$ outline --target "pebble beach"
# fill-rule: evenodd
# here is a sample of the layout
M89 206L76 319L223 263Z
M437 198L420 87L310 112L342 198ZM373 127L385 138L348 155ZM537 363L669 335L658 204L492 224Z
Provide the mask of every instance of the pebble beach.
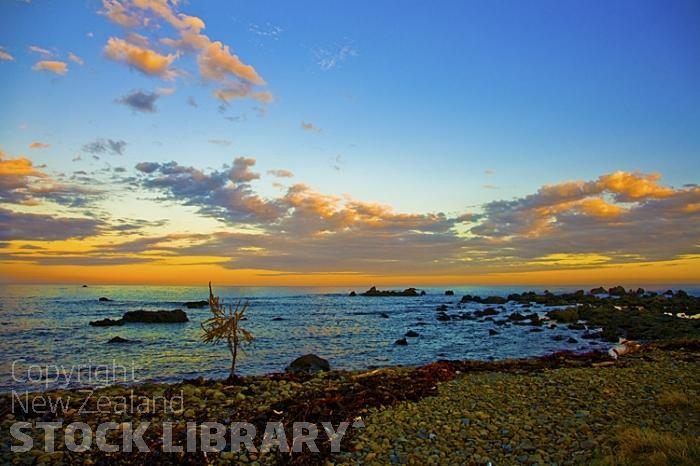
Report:
M700 453L700 340L645 344L638 352L613 360L600 353L585 355L562 353L543 358L494 362L445 361L418 368L386 368L369 371L334 371L311 374L284 374L247 378L232 386L220 381L195 380L176 384L147 384L135 387L110 386L93 392L86 406L94 409L97 396L144 399L183 394L180 412L166 413L156 401L140 409L86 414L80 408L87 395L74 389L41 394L55 399L75 397L75 407L58 413L18 412L16 399L7 394L0 397L2 433L1 464L326 464L573 465L596 464L697 464ZM185 446L186 422L218 422L226 425L240 419L258 426L261 434L265 422L282 422L291 441L293 420L320 421L325 419L337 426L342 421L361 423L348 428L337 453L329 452L328 436L315 440L321 452L281 453L276 446L270 452L228 451L213 453L163 453L163 421L171 422L173 443ZM56 429L55 452L45 452L42 429L32 428L24 431L35 440L35 446L25 453L10 452L10 447L19 443L10 436L10 425L21 420L35 425L39 421L61 421L62 426L81 421L95 429L101 422L116 422L118 426L106 436L108 442L119 444L125 423L150 422L152 427L142 435L150 453L102 452L94 440L87 451L69 451L65 446L66 429Z

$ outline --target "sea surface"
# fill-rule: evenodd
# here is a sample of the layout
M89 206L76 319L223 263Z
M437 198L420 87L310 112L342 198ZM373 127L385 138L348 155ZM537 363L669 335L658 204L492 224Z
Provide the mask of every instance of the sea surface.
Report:
M0 393L15 390L41 390L117 383L128 384L152 381L172 382L200 377L223 378L229 374L230 355L224 341L217 345L203 343L200 324L211 315L209 309L185 309L183 302L208 299L207 287L116 286L0 285ZM326 358L334 369L363 369L393 365L420 365L440 359L466 359L487 360L539 356L565 349L580 352L609 349L610 343L581 338L582 331L572 331L561 325L551 330L546 324L541 332L532 332L529 325L495 325L490 319L438 321L436 307L446 304L449 314L498 307L472 303L459 304L463 294L485 296L527 291L533 288L503 287L495 288L473 287L453 288L455 296L445 296L445 288L423 288L427 295L418 297L349 297L350 288L310 288L290 287L270 288L219 287L214 290L226 303L234 305L240 300L250 303L244 325L257 339L238 360L238 374L257 375L282 371L296 357L312 352ZM89 321L107 318L119 319L126 311L137 310L184 309L191 321L180 324L126 324L120 327L91 327ZM496 319L504 319L513 312L545 314L550 308L534 305L528 309L510 302L500 308ZM418 331L419 337L409 338L407 347L393 344L409 330ZM126 344L107 343L115 335L134 341ZM550 288L551 292L576 291L572 288ZM700 294L700 288L685 288L690 294ZM498 331L499 335L489 335L489 328ZM99 297L107 297L113 301L100 302ZM553 339L557 334L565 338L559 341ZM577 343L567 343L569 337L576 339Z

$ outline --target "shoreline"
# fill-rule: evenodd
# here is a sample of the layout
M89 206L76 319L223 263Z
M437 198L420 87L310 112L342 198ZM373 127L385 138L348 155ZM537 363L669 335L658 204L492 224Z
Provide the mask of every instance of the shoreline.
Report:
M393 442L394 434L386 434L396 429L402 430L403 444L414 442L434 447L443 433L437 426L450 425L448 431L475 436L470 458L464 464L485 464L497 457L503 461L497 454L484 446L495 428L510 432L510 428L489 424L494 415L469 406L476 398L483 398L494 377L507 377L510 385L520 385L521 391L529 386L533 398L541 388L551 387L552 374L576 374L578 383L601 372L618 376L630 370L653 367L658 374L673 373L681 363L688 366L681 372L689 376L679 388L695 407L700 395L700 339L648 343L637 352L614 361L605 353L578 354L561 352L537 358L483 362L479 361L438 361L419 367L390 367L366 371L334 371L315 373L278 373L261 376L242 377L239 384L229 385L220 380L197 379L171 384L146 384L129 387L114 385L87 394L78 390L60 390L39 393L43 399L74 397L73 404L53 414L11 412L7 393L0 394L4 445L16 440L9 437L8 424L16 422L55 422L60 419L62 428L74 422L84 422L95 430L99 422L116 422L120 427L108 436L117 445L125 423L148 421L153 429L142 435L152 453L145 453L151 464L179 464L185 459L192 464L205 464L215 458L222 464L234 459L261 464L323 464L329 460L343 464L373 463L380 464L411 464L410 459L430 461L432 453L419 456ZM337 429L342 422L353 423L360 418L365 427L346 427L346 435L339 440L340 453L331 453L328 435L321 431L316 442L321 451L316 453L305 450L291 455L274 451L268 453L234 452L210 453L207 460L201 452L163 454L163 423L171 423L169 432L175 446L187 444L186 422L203 423L218 422L226 426L239 422L252 424L261 435L271 423L282 423L291 442L294 422L318 423L329 422ZM17 454L3 453L2 461L28 457L37 464L66 464L67 459L76 464L129 464L135 453L106 453L97 449L94 440L90 452L70 452L62 444L67 433L56 429L56 452L45 452L39 429L32 429L39 448ZM113 401L120 397L142 396L151 401L127 407L123 413L101 410L83 400L86 395L94 402L102 395ZM418 405L428 403L430 412L449 402L464 405L454 419L420 421L426 413L406 415ZM614 453L613 440L605 441L599 435L583 446L591 446L583 461L568 464L585 464L597 455L603 457ZM182 401L175 413L168 413L157 401L179 396ZM449 398L455 394L454 384L470 384L470 398L463 400ZM524 460L544 456L525 441L518 456ZM569 396L583 401L591 387L586 383L579 387L571 386ZM700 420L697 416L685 423L700 435ZM436 464L451 457L446 446L437 455ZM408 440L405 431L414 427L416 439ZM75 401L92 407L92 412L81 411ZM517 449L523 441L509 447ZM586 411L586 405L581 403L580 409ZM596 400L588 397L588 404Z

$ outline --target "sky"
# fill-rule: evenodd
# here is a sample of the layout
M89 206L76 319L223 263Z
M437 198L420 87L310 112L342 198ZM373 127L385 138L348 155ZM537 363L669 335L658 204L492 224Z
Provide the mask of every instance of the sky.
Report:
M224 285L525 285L700 283L700 4L696 0L492 1L329 1L1 0L0 15L0 283L202 284L211 281Z

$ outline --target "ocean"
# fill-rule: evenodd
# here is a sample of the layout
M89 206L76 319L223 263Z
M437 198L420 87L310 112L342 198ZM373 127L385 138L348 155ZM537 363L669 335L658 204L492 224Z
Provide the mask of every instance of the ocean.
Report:
M223 378L228 375L230 356L225 343L214 345L201 342L201 322L211 315L209 309L185 309L183 302L208 299L207 284L199 287L137 286L0 285L0 393L15 390L40 390L92 385L101 378L107 383L173 382L200 377ZM214 292L228 304L246 300L250 304L243 326L254 334L255 341L238 360L237 371L240 375L257 375L282 371L296 357L310 353L326 358L334 369L364 369L394 365L421 365L440 359L464 359L487 360L539 356L562 350L585 351L609 349L610 344L598 340L581 338L582 331L570 330L560 324L552 330L545 324L542 332L532 332L529 325L496 325L490 319L437 321L436 307L447 304L450 313L474 311L494 306L473 303L460 304L461 295L503 296L533 288L503 287L496 288L472 287L451 288L455 296L445 296L445 288L422 288L427 294L417 297L349 297L350 288L315 288L283 287L277 288L215 287ZM137 310L184 309L191 321L180 324L126 324L120 327L91 327L89 321L107 318L119 319L126 311ZM504 319L513 312L545 314L548 309L538 305L525 309L513 302L501 307L495 319ZM418 337L409 338L406 347L394 344L409 330L417 331ZM133 341L125 344L107 343L115 335ZM576 291L571 288L550 288L551 292ZM99 297L108 297L110 302L100 302ZM695 295L700 291L685 289ZM489 329L499 333L491 336ZM567 341L571 336L577 343Z

